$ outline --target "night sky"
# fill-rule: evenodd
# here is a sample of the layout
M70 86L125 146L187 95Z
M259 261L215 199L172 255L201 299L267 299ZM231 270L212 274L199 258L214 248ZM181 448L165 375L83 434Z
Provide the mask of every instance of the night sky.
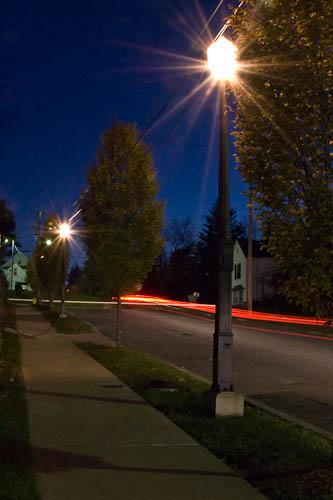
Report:
M148 48L187 55L191 49L190 32L199 33L204 23L195 7L195 0L81 0L35 1L13 0L2 5L0 90L1 94L1 129L0 144L1 166L0 197L6 199L16 215L18 236L24 250L31 251L34 244L33 227L36 211L56 212L63 216L70 216L74 210L72 206L85 182L85 173L88 165L92 162L101 132L115 120L135 122L142 132L161 111L175 91L180 89L161 118L143 138L152 148L160 186L160 198L166 201L166 219L191 217L197 228L216 198L217 160L216 128L212 124L216 97L213 93L202 108L205 89L187 104L165 118L165 113L197 85L202 76L168 69L169 65L182 64L182 61L159 54ZM231 189L232 205L237 209L240 219L246 216L245 200L239 193L245 189L232 162ZM207 18L217 5L217 1L201 0L201 9ZM212 33L216 33L222 24L224 12L220 11L211 24ZM199 49L194 48L193 56L200 57ZM211 155L208 148L212 136ZM184 27L182 16L189 25Z

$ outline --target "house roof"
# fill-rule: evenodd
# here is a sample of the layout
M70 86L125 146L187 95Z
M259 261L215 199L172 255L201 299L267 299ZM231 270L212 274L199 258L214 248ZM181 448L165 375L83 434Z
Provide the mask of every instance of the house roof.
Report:
M262 247L265 243L261 240L253 240L252 243L252 253L253 257L258 258L267 258L272 257L265 248L263 249ZM239 239L237 240L243 252L246 257L248 256L248 239L243 238L245 239Z
M28 257L21 252L19 252L15 254L13 258L14 260L14 264L18 265L23 268L25 268L27 265L29 259L28 258ZM11 265L12 261L12 257L10 256L4 263L3 265L2 263L1 269L7 269L12 266Z

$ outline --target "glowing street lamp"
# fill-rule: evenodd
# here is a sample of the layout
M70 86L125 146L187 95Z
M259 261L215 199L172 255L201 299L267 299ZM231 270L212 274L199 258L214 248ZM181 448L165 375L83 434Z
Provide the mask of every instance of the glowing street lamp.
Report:
M61 239L69 239L71 235L71 226L66 222L60 224L58 232Z
M208 67L213 78L218 81L234 81L237 76L237 70L239 66L237 59L237 48L233 42L222 36L210 45L207 51L207 59Z
M234 81L237 77L238 64L237 57L237 48L231 41L224 37L220 37L207 49L207 65L212 77L219 84L219 109L220 115L219 148L218 205L218 286L215 319L215 323L213 347L213 377L211 391L211 406L212 414L228 415L241 415L243 411L243 398L233 392L232 371L232 349L233 345L232 322L232 304L231 297L233 262L233 242L230 236L230 190L228 158L228 134L226 84Z
M59 318L66 318L67 316L65 309L65 305L66 283L66 259L68 252L68 240L70 239L72 232L70 224L68 222L64 222L59 225L58 230L59 237L62 244L62 264L63 280L61 292L61 298L60 313Z

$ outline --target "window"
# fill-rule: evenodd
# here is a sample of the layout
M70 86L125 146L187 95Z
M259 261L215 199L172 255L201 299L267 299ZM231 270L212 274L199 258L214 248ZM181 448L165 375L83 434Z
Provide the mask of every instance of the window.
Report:
M235 280L240 279L241 277L241 263L239 263L234 265L234 276Z

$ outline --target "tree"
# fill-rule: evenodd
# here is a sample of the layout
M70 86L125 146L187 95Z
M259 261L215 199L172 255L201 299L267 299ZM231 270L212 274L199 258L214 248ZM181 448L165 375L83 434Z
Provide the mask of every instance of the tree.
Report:
M255 63L253 68L241 75L241 85L237 88L236 139L237 160L240 171L244 178L252 187L260 226L264 236L268 241L268 250L275 258L283 277L283 290L289 300L318 315L333 315L333 192L332 146L333 142L333 5L330 0L294 0L290 2L275 0L260 3L255 0L247 0L245 8L241 9L234 16L232 24L239 44L242 48L242 61Z
M170 254L167 277L167 288L168 296L176 300L187 300L188 296L197 290L197 265L198 261L196 247L194 241L191 242L178 247Z
M68 270L68 257L67 246L60 239L57 233L57 229L59 225L59 221L56 215L50 215L46 220L43 226L40 240L37 243L32 255L32 261L29 270L28 276L30 284L35 291L40 283L43 292L47 295L49 303L49 307L52 307L56 293L61 291L60 290Z
M135 125L118 122L102 135L100 147L97 152L95 164L89 169L87 177L87 189L83 195L81 203L84 228L87 235L85 239L88 259L87 264L88 270L99 282L104 293L117 297L117 343L121 340L120 318L121 314L121 296L125 293L133 291L146 277L160 251L162 242L160 234L163 222L163 204L156 200L158 189L152 158L147 146L140 140Z
M156 259L151 270L148 274L143 284L141 292L146 294L163 297L167 294L167 282L168 272L169 258L164 247Z
M0 200L0 263L1 265L6 254L6 248L5 239L7 238L10 240L15 237L15 232L16 224L14 214L12 210L7 207L5 200Z
M38 301L40 300L40 296L39 298L41 287L41 282L36 269L35 262L36 257L37 259L36 252L36 247L33 252L32 258L28 261L27 268L27 282L30 286L33 291L36 295Z
M178 300L187 300L188 295L193 293L196 289L196 281L197 261L196 248L195 244L193 224L190 218L185 218L181 219L175 219L167 225L165 232L165 237L169 251L166 273L165 274L165 286L167 294L170 298Z
M192 245L194 240L193 235L193 224L190 218L178 219L180 220L175 219L170 223L167 226L165 230L165 238L167 242L170 246L173 251L177 249Z
M197 247L198 247L199 287L200 296L202 301L211 303L215 303L217 298L218 260L218 234L217 230L218 216L218 207L216 202L207 216L199 235ZM230 228L231 238L235 241L242 238L246 238L246 231L244 225L238 221L236 211L232 208L230 211Z
M77 264L76 264L71 267L71 268L68 275L68 285L72 287L77 285L83 273L83 269Z

